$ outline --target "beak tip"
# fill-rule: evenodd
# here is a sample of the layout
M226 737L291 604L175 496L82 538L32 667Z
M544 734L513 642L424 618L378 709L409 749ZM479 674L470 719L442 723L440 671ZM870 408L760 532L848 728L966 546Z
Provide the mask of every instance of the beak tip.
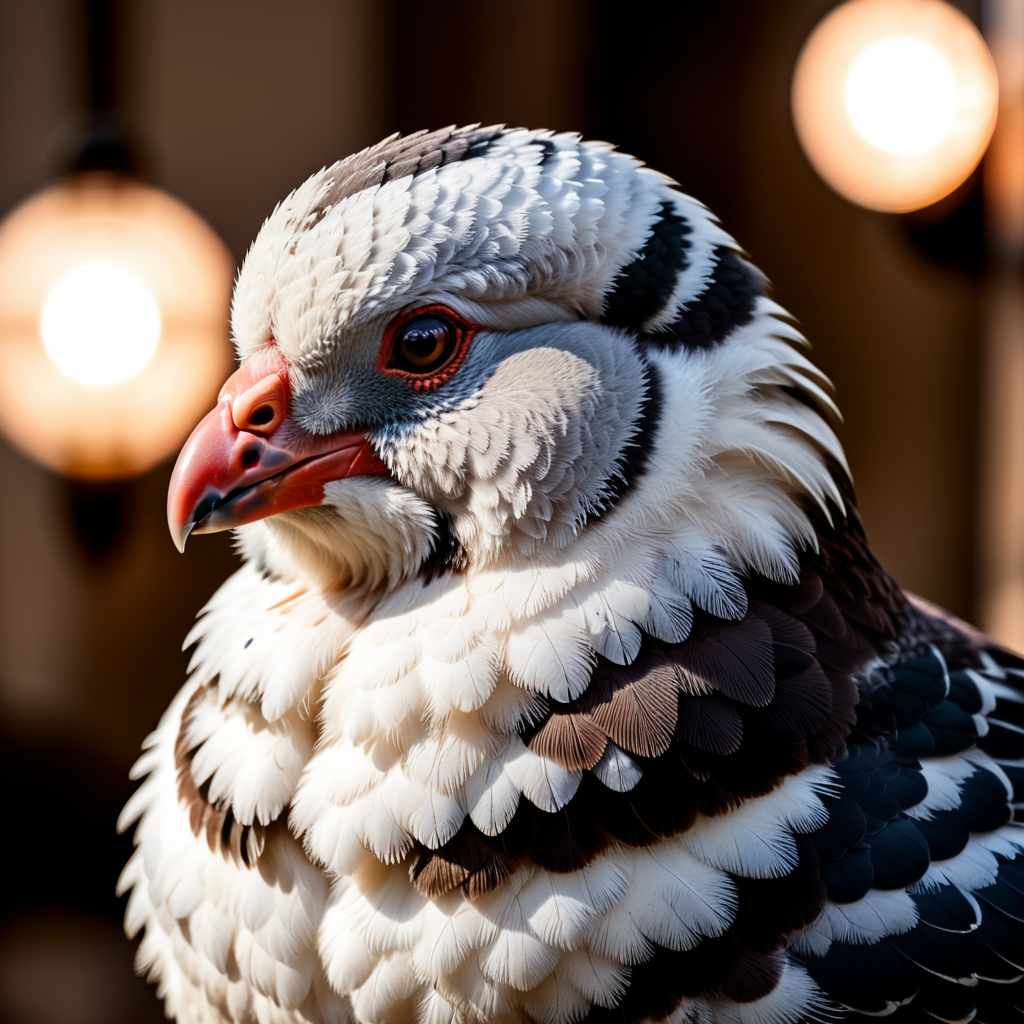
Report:
M169 530L173 542L179 553L184 553L186 542L195 524L193 523L169 523Z

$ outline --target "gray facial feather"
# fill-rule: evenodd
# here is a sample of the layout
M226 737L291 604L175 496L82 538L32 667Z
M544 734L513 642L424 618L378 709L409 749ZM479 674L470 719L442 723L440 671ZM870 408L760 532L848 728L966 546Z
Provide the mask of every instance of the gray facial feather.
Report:
M516 332L487 332L474 339L474 348L457 376L477 384L473 393L456 404L447 400L443 388L426 397L435 407L401 434L378 433L384 456L399 479L451 517L468 542L488 535L496 545L517 530L528 548L541 541L560 546L570 542L587 519L607 502L610 482L620 468L628 441L635 430L645 392L643 365L630 337L624 332L594 324L553 324Z

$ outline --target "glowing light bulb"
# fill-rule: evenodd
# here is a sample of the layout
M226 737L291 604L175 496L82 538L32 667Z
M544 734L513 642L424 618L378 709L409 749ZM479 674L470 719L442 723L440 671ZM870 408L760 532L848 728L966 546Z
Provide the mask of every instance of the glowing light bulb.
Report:
M232 362L226 322L235 261L206 223L173 197L120 175L87 171L44 190L11 212L0 224L0 431L23 451L55 470L86 479L110 479L144 472L174 452L213 399Z
M46 350L62 372L79 383L100 387L122 382L139 373L152 359L160 339L161 323L159 308L151 292L138 277L117 267L100 265L84 267L65 276L52 289L44 305L41 320L41 332Z
M846 109L858 133L873 146L888 153L901 154L917 154L932 149L949 133L956 111L955 77L948 61L935 47L918 38L903 36L883 40L867 48L855 61L847 78L844 96Z
M802 147L819 174L842 196L865 207L888 212L905 212L933 204L950 193L970 175L984 153L996 122L998 87L994 64L981 35L966 16L943 0L848 0L833 9L810 34L795 67L792 92L793 118Z

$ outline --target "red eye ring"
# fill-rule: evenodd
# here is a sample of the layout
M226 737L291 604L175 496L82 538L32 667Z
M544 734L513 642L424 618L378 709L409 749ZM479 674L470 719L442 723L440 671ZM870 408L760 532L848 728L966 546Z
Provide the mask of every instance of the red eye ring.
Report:
M455 373L464 359L473 336L482 327L465 319L446 306L435 304L400 313L390 322L385 330L377 362L377 368L380 373L400 378L416 391L431 391L447 382ZM396 355L395 346L402 328L414 320L432 316L447 323L455 333L454 344L444 362L424 373L416 373L396 365Z

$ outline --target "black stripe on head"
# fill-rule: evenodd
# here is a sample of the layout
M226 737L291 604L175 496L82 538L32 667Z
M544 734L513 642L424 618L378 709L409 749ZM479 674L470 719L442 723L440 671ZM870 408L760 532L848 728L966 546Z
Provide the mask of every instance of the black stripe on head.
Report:
M656 366L645 364L644 371L646 389L635 428L625 445L619 470L607 482L608 497L603 511L610 509L645 473L661 417L662 399L662 387Z
M703 292L682 311L678 319L654 333L645 335L644 339L648 344L670 348L710 348L720 343L734 330L750 322L753 317L756 300L764 292L764 279L760 273L731 248L719 246L715 251L716 266L711 280Z
M644 323L661 311L672 296L679 276L688 266L689 235L692 229L690 224L677 212L673 201L666 201L661 206L651 234L634 260L620 271L607 296L602 322L610 325L639 331Z

